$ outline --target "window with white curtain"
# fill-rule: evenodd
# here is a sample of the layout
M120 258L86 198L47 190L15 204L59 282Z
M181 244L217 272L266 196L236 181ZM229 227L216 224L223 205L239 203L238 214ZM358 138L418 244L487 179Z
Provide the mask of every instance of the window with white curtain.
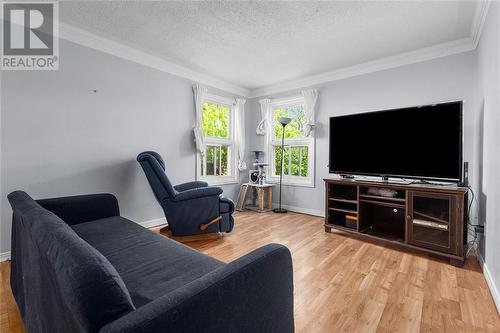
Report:
M300 96L290 98L271 101L270 114L268 117L270 124L267 134L267 153L270 163L268 174L268 182L279 182L279 178L281 170L283 156L283 184L314 187L314 165L315 155L314 134L309 136L304 135L304 128L306 121L304 111L304 98ZM284 151L284 157L282 154L282 139L283 127L278 120L281 117L288 117L293 119L285 128Z
M236 151L234 127L235 121L233 100L218 96L209 94L204 94L201 106L201 124L205 146L204 152L198 152L197 166L197 173L198 179L206 181L213 185L227 184L237 182L237 170Z

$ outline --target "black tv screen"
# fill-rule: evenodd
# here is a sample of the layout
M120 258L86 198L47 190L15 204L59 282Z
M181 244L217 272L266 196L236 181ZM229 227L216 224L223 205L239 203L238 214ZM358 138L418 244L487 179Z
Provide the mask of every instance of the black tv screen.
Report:
M329 167L330 173L380 176L439 180L448 181L460 181L462 170L462 102L451 102L441 104L381 111L334 117L330 117L330 154Z

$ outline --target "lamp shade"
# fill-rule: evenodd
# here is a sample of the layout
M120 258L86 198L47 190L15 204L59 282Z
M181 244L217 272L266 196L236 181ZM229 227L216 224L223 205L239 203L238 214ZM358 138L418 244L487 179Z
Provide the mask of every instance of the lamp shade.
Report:
M281 117L277 120L284 126L285 126L291 122L292 120L291 118L285 117Z

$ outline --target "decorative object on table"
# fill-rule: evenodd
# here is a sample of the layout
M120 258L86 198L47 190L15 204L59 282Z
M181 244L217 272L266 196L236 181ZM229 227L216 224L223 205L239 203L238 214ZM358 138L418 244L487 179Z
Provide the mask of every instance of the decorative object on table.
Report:
M254 168L254 169L249 171L249 183L254 184L258 184L262 185L265 184L266 180L266 174L264 168L265 167L269 165L263 161L263 157L264 153L263 151L255 150L254 151L250 151L255 154L255 159L253 164Z
M258 184L259 182L259 170L250 170L249 173L249 183L254 184Z
M396 197L397 195L397 191L391 189L379 188L369 188L367 192L368 194L380 196L385 197Z
M279 194L279 207L273 210L276 213L286 213L287 211L288 210L282 208L282 179L283 175L284 159L284 140L286 125L287 125L293 120L290 118L286 117L282 117L278 119L278 120L282 126L282 137L281 154L282 152L281 161L280 175Z
M144 171L154 193L156 198L163 209L173 236L186 236L211 234L225 232L231 232L234 224L232 214L234 210L234 203L228 198L221 195L223 191L222 188L209 186L206 182L198 181L172 186L165 172L165 163L160 155L155 152L147 151L138 155L137 159Z
M270 164L266 163L254 163L253 165L258 168L257 173L257 184L262 185L264 185L266 182L266 173L264 168L268 166Z

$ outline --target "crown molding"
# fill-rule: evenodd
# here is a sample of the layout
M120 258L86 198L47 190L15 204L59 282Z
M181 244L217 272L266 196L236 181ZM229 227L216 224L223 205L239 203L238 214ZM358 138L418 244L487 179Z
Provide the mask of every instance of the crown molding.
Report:
M479 43L484 24L486 20L491 1L487 1L478 1L476 7L475 15L474 16L470 34L474 44L475 49Z
M246 97L250 96L251 92L250 90L199 72L147 53L103 37L94 34L66 23L59 23L59 37L74 43L100 51L152 68L202 84L231 93Z
M256 89L252 91L251 98L260 97L292 90L300 89L306 87L319 85L324 83L348 78L361 75L389 69L425 61L469 51L474 50L474 44L470 37L440 44L433 46L380 59L323 73L305 77Z

